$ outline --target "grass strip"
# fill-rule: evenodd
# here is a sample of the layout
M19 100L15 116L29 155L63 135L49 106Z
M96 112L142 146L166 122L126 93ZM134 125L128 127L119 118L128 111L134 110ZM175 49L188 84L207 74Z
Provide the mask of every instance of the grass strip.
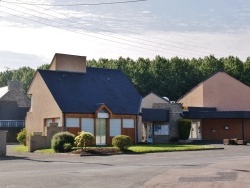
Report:
M159 152L163 152L180 151L186 151L203 150L215 148L213 146L205 145L193 145L185 144L187 145L179 144L159 144L157 145L136 145L129 147L129 150L136 153L146 153Z

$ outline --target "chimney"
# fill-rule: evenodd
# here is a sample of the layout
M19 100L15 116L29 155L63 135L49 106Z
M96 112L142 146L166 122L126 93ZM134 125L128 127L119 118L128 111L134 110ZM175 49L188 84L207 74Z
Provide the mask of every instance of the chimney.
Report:
M49 71L50 70L66 71L73 72L77 72L86 73L86 56L78 56L74 55L62 54L56 53L50 65Z
M23 87L22 82L14 81L8 81L8 90L10 91L14 91L12 90L17 91L22 91L23 89Z

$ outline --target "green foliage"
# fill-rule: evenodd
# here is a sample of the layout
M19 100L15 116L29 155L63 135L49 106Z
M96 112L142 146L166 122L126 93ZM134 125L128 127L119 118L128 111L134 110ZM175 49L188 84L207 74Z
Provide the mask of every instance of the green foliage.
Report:
M145 95L152 91L156 93L160 96L166 96L172 100L177 100L187 92L191 90L195 86L202 81L211 75L219 71L224 71L239 80L246 84L250 85L250 76L249 72L250 68L250 57L248 57L245 63L236 57L230 56L226 58L217 58L212 55L202 58L194 59L183 59L176 57L169 59L160 56L156 56L155 58L151 60L143 58L138 58L137 60L133 60L129 58L123 58L121 57L117 60L110 59L106 59L92 60L88 61L88 65L92 67L120 69L128 76L141 95Z
M86 145L87 143L92 144L94 141L94 137L95 139L94 135L88 132L87 132L81 131L83 132L79 132L78 134L79 135L75 137L75 143L77 147L84 147L86 150Z
M187 119L180 119L178 122L178 126L179 136L181 140L187 140L189 138L191 127L191 121Z
M69 143L72 147L74 145L74 141L75 137L74 135L68 132L58 132L60 133L56 133L53 137L51 141L51 145L52 149L54 149L55 152L66 152L69 147L68 145Z
M50 64L44 64L40 66L36 69L48 70L50 66Z
M27 132L25 128L23 128L17 135L17 139L19 143L24 145L25 146L26 146L26 142Z
M184 59L176 57L169 59L160 56L156 56L154 59L142 58L135 60L128 58L119 57L118 59L107 59L101 58L98 60L92 60L88 61L88 66L92 67L116 69L121 69L128 77L132 82L140 94L143 96L153 91L160 96L166 96L171 100L177 100L199 83L211 75L219 71L224 71L244 83L250 86L250 57L244 62L237 57L231 56L223 58L217 58L212 55L210 55L203 58ZM23 87L26 92L36 71L29 67L23 67L16 70L8 70L0 73L0 87L6 86L8 81L19 81L23 82ZM37 68L40 69L48 69L50 64L44 64Z
M66 143L63 145L64 151L64 152L68 152L72 150L72 146L73 147L71 143Z
M132 145L132 141L130 137L126 135L117 135L119 136L115 136L112 140L112 145L118 148L122 151L124 151L128 149L128 147Z

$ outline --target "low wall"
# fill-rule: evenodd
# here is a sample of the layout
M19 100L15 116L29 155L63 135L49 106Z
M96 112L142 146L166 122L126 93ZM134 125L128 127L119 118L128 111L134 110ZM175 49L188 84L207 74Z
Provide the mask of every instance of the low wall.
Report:
M34 152L35 150L42 149L51 148L51 140L54 135L55 134L59 132L63 132L64 130L64 128L62 127L57 127L53 125L54 126L46 127L46 129L44 135L43 134L38 132L34 132L30 137L29 135L27 139L28 151L30 152Z
M158 144L169 143L170 137L169 135L154 135L154 144Z
M6 140L7 136L7 131L1 130L0 131L0 156L3 155L5 156L6 154L6 142L7 138Z
M17 139L15 138L17 138L17 134L24 128L22 127L0 127L0 131L3 130L4 130L8 131L7 138L7 143L18 143Z

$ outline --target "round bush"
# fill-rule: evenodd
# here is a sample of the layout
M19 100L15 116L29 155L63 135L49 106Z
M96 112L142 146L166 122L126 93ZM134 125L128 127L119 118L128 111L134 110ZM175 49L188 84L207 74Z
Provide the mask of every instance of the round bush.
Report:
M92 144L93 141L94 143L94 138L95 138L93 134L92 133L81 131L83 132L79 132L78 134L79 135L75 137L75 143L77 147L84 147L86 150L86 145L88 144Z
M130 137L126 135L117 135L119 136L115 136L112 140L112 145L118 148L122 151L124 151L128 149L128 147L132 145L132 141Z
M63 147L64 147L64 151L67 152L71 151L73 146L69 143L65 143Z
M74 144L74 140L75 136L72 134L68 132L58 132L60 133L56 133L53 137L51 142L51 146L54 150L56 152L65 152L67 151L69 146L68 145L69 143L72 147Z
M17 139L19 143L25 145L26 147L26 140L27 132L25 128L23 128L17 135Z

